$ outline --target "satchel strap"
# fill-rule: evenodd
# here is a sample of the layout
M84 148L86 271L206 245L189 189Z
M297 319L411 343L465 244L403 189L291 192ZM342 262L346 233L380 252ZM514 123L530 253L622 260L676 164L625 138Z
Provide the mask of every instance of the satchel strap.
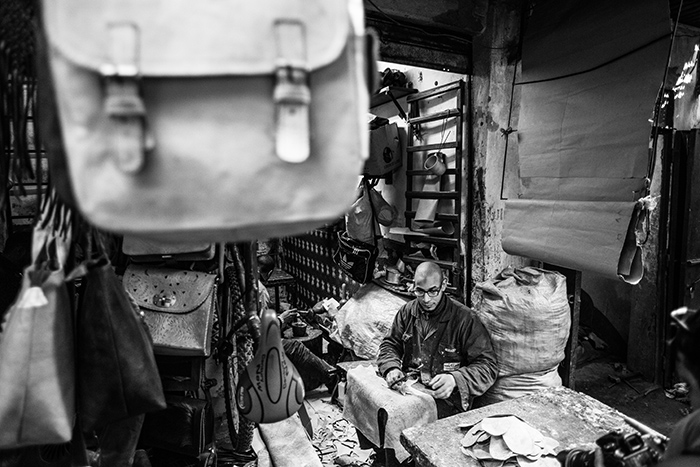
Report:
M217 279L216 275L196 271L149 267L132 263L127 268L123 277L124 286L132 295L140 307L149 310L167 313L181 314L190 312L199 308L214 292Z
M112 127L112 146L115 150L117 166L125 173L137 173L144 166L145 158L144 144L145 138L144 126L146 110L140 94L140 89L137 80L139 73L137 60L140 46L140 34L135 24L123 22L109 24L108 29L110 57L110 61L102 65L100 70L106 82L105 112L109 118L109 123Z
M276 154L281 160L292 163L300 163L306 160L310 155L309 108L311 97L308 81L307 36L304 23L292 20L281 20L276 22L274 27L277 56L275 76L276 80L273 96L273 100L275 104L276 122L275 136Z

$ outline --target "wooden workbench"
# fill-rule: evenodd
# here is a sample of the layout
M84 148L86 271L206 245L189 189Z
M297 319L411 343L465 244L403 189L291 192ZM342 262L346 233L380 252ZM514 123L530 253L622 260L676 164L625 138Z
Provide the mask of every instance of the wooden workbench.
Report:
M503 414L515 414L545 435L556 439L560 444L557 451L574 447L592 449L596 439L614 429L621 429L626 432L633 431L625 422L620 412L584 394L562 387L545 389L529 396L498 403L472 410L425 425L406 429L402 432L401 443L412 456L417 467L479 467L478 461L470 458L460 451L460 442L465 433L457 426L461 424L474 424L486 417Z

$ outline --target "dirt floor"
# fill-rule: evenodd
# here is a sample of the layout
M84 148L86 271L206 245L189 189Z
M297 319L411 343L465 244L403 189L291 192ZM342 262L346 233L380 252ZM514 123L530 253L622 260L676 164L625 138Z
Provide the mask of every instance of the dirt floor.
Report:
M667 436L671 433L673 427L681 418L689 413L691 409L687 395L683 395L683 388L679 387L677 391L672 388L663 388L632 373L621 363L607 356L603 356L580 364L575 373L575 389L591 396Z
M664 388L647 381L629 371L624 364L604 352L596 351L586 347L585 343L579 347L579 362L575 374L575 389L597 399L649 427L667 436L671 433L673 427L680 419L691 411L688 398L683 392L682 388ZM342 416L342 408L331 400L330 395L322 387L307 396L307 406L314 429L314 437L311 441L325 466L336 464L345 465L350 459L355 466L368 466L372 464L372 451L360 449L354 429ZM335 459L345 457L340 462Z

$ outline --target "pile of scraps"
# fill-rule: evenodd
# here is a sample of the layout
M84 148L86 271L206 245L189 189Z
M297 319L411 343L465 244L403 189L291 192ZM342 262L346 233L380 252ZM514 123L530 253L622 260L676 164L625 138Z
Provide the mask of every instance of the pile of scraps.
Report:
M468 430L461 441L461 449L464 454L479 461L483 467L505 467L509 466L524 467L559 467L560 463L556 458L556 450L560 443L553 438L545 436L539 431L517 417L510 415L486 417L474 425L461 425L460 428Z

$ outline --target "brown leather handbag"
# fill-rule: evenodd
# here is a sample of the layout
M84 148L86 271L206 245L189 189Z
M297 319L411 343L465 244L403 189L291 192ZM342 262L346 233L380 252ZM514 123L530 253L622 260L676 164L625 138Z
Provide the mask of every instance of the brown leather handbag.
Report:
M216 309L217 275L196 271L153 267L131 263L127 267L123 277L123 282L126 289L134 298L142 311L154 342L154 353L164 355L195 356L209 356L211 351L211 341L214 317Z

